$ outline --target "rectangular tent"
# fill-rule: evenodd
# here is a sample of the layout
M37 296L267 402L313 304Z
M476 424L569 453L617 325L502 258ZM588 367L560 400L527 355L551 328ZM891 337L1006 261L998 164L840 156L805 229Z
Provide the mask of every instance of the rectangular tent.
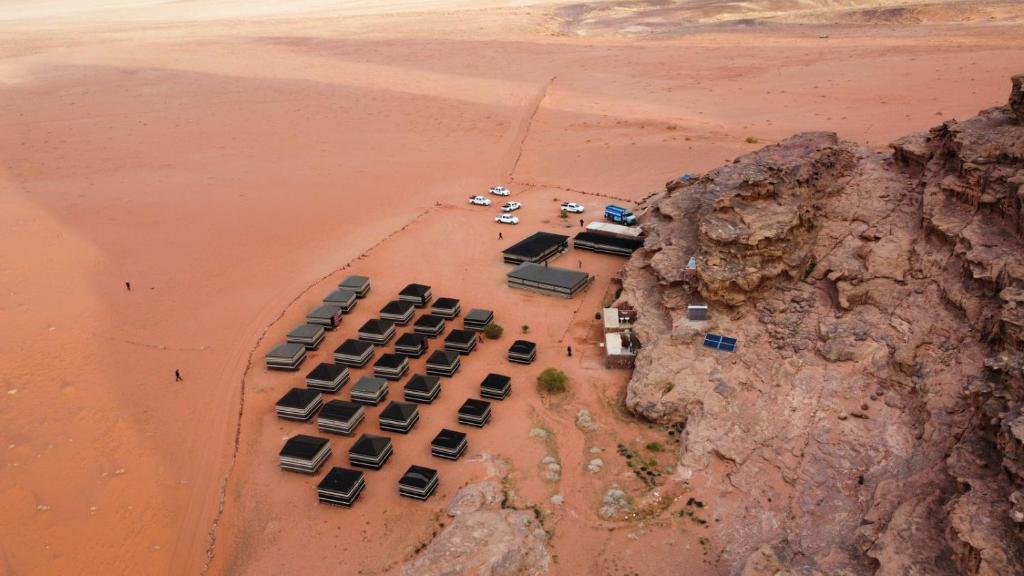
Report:
M451 330L444 340L444 349L448 351L452 351L467 355L475 349L478 338L476 332L469 330Z
M426 364L426 371L428 375L434 375L452 377L461 365L460 354L456 352L437 350L428 357Z
M430 286L413 283L406 286L399 294L399 300L409 302L413 304L418 308L426 306L432 300L432 290Z
M388 385L385 379L373 376L362 376L350 389L350 399L354 402L376 406L388 395Z
M306 348L303 344L288 342L276 346L268 352L265 359L267 369L286 370L293 371L298 369L305 358L306 354Z
M332 400L324 405L319 414L317 423L319 430L348 436L352 434L365 417L365 411L363 406L357 403L341 400Z
M486 309L473 308L465 316L463 320L463 328L468 330L481 331L489 324L493 322L494 315L492 310Z
M536 356L536 350L537 346L534 342L523 340L515 340L508 350L508 360L515 363L526 364L531 364L534 360Z
M348 313L354 308L357 302L358 296L355 291L339 288L334 290L323 299L324 304L337 306L341 309L343 313Z
M497 400L503 400L511 394L511 378L505 375L489 373L480 384L480 397Z
M395 327L392 321L381 319L370 319L363 324L359 329L357 333L358 339L376 345L385 345L392 338L395 333Z
M542 293L570 298L574 296L590 282L591 276L586 272L562 268L544 266L531 263L524 263L507 274L507 282L510 287L528 289Z
M346 339L340 346L336 348L333 354L336 363L358 368L366 365L374 354L374 345L368 342L352 339Z
M458 423L481 428L491 419L491 413L490 402L470 398L465 401L458 411Z
M311 311L306 315L307 323L321 325L327 330L332 330L341 323L343 312L341 307L328 304L322 304Z
M412 332L407 332L398 337L395 343L395 353L403 355L412 358L418 358L422 356L428 348L429 339L426 336Z
M318 349L325 337L325 330L323 326L314 324L303 323L295 327L288 333L286 338L287 342L301 344L307 349L312 350Z
M438 473L436 470L415 465L411 465L399 481L399 492L401 496L409 497L419 500L425 500L433 494L438 484Z
M541 263L568 249L568 236L544 232L537 232L523 240L503 250L503 259L505 263L514 264L519 264L526 262Z
M451 460L458 460L463 454L467 448L467 436L465 433L448 429L442 429L431 442L431 454L434 456Z
M292 437L286 441L279 453L279 466L283 470L312 474L316 473L331 453L331 447L328 439L300 434Z
M403 326L407 324L412 318L415 312L415 305L411 302L399 300L394 300L387 303L380 311L380 318L391 321L398 325Z
M621 256L629 256L644 245L644 240L639 238L629 238L618 236L614 236L597 232L585 231L577 234L573 240L573 248Z
M430 404L436 399L440 392L440 380L439 376L426 374L414 374L404 386L404 398L406 401L419 403Z
M409 370L409 361L406 356L399 354L387 353L380 356L373 366L374 375L383 378L390 380L398 380Z
M318 391L306 388L291 388L286 394L281 397L275 405L275 410L278 416L283 419L301 421L308 421L322 405L322 394Z
M341 281L337 287L355 292L358 298L364 298L370 289L370 280L367 276L351 275Z
M366 434L362 434L349 449L349 459L350 465L364 468L379 469L386 463L393 453L392 442L388 437Z
M379 426L382 431L389 431L407 434L415 425L419 419L418 405L414 403L392 401L379 413Z
M413 327L415 332L431 338L439 336L445 330L445 319L441 316L430 314L425 314L420 317L414 322Z
M453 298L442 297L437 299L432 306L431 310L431 314L447 319L453 319L457 317L461 310L460 300Z
M323 392L334 393L338 392L349 379L350 375L348 368L342 364L320 363L312 370L307 374L305 379L307 387L313 389Z
M320 503L346 507L350 507L358 498L365 486L364 472L338 467L333 467L317 486L318 499Z

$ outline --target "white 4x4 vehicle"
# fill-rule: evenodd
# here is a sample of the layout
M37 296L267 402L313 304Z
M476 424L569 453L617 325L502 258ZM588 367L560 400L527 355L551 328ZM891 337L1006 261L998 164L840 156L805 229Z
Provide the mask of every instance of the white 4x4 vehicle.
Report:
M498 223L507 224L512 224L514 225L519 223L519 218L510 214L506 213L495 217L495 221Z
M491 194L502 196L510 196L510 191L506 188L502 186L496 186L489 189Z
M491 205L491 200L480 195L477 195L469 197L469 203L476 205L487 206Z
M561 205L560 209L570 213L584 213L584 206L580 204L571 202L566 202Z
M511 212L517 210L521 208L521 204L519 202L512 201L506 202L500 207L503 212Z

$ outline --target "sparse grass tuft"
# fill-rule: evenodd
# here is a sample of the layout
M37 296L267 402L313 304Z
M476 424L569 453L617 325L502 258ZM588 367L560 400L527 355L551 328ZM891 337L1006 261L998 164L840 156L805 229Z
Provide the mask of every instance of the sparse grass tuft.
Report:
M745 143L746 142L750 144L755 144L759 143L759 139L755 137L751 136L745 139Z
M645 445L648 451L655 452L660 452L664 451L664 446L659 442L650 442Z
M498 324L492 322L485 326L483 332L485 336L489 339L494 340L498 339L502 336L503 332L503 327Z
M555 368L546 368L537 378L537 384L540 392L550 394L560 394L566 392L567 388L568 378L565 373Z

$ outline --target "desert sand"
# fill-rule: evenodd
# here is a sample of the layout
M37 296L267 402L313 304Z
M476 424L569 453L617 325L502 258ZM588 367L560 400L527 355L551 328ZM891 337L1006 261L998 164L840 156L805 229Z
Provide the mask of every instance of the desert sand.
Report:
M561 231L556 199L582 202L593 219L607 201L637 202L683 172L698 173L798 131L827 129L879 149L896 137L1004 100L1007 78L1024 60L1024 25L1012 4L976 3L953 9L929 8L907 14L811 11L789 21L767 6L760 24L711 15L614 10L584 14L566 3L425 1L269 3L229 1L206 3L3 2L0 12L0 288L0 466L0 574L274 574L296 569L347 574L394 574L438 528L448 496L502 459L519 504L540 509L558 574L717 572L713 530L690 521L607 523L596 514L605 489L632 481L615 445L641 446L659 433L621 411L626 372L603 369L594 316L622 259L572 251L553 264L582 267L598 277L585 294L568 301L507 289L499 249L535 230ZM271 413L274 401L407 282L423 282L469 306L491 307L507 332L501 341L483 343L410 435L396 441L396 455L351 511L316 506L312 479L279 472L275 457L284 437L314 427L282 423ZM516 392L496 408L494 424L472 436L469 460L441 464L442 487L427 504L400 500L389 487L416 455L402 447L423 444L488 370L505 367L503 352L525 323L542 350L537 364L509 369ZM371 275L375 289L297 374L267 373L261 357L347 272ZM493 224L494 208L470 207L465 198L504 183L523 204L518 228ZM537 371L551 364L570 374L572 393L556 403L542 400L531 383ZM561 460L561 481L541 480L538 462L548 454ZM591 411L601 428L584 434L573 424L579 409ZM592 447L603 449L604 471L587 472ZM551 430L548 443L528 436L534 426ZM336 439L331 465L339 464L346 439Z

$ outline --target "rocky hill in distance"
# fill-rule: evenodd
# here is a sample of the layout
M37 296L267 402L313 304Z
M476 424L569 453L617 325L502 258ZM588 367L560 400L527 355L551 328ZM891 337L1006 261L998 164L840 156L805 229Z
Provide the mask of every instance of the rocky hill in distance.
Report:
M647 201L642 218L649 240L628 263L621 300L639 310L637 332L643 344L625 403L633 413L655 422L685 422L678 462L692 485L719 492L711 502L722 547L721 568L729 574L1024 574L1024 139L1024 75L1013 78L1010 103L894 142L891 154L871 151L827 133L802 133L696 178L669 182L666 191ZM700 344L708 331L740 339L736 353L709 350ZM687 321L687 304L706 301L712 310L709 322ZM689 257L696 257L697 269L687 271Z

